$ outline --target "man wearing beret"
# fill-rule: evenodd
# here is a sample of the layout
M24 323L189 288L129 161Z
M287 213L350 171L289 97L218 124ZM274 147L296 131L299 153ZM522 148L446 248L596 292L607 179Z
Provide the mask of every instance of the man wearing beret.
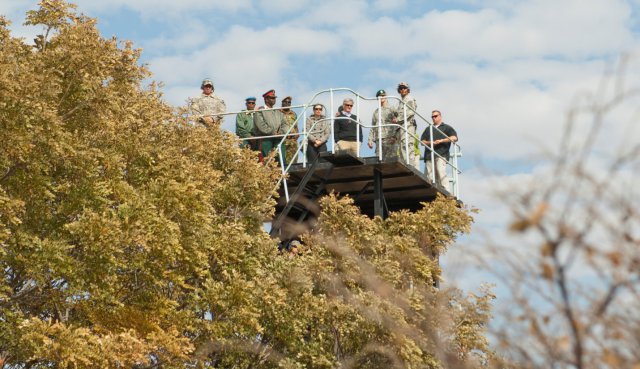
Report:
M296 124L297 114L290 108L292 101L292 96L286 96L282 101L281 105L282 107L282 112L284 115L287 122L287 130L291 128L289 133L294 135L288 136L285 142L285 148L286 162L288 163L292 161L295 163L297 158L298 146L298 136L296 135L299 131Z
M254 123L253 132L254 136L268 136L279 135L285 133L288 126L284 114L278 109L274 109L277 96L275 90L271 89L263 94L265 105L258 108L254 114ZM282 137L270 137L257 140L257 148L260 152L260 160L262 161L264 157L268 155L272 150L276 148L282 139ZM281 148L279 155L285 151Z
M195 119L200 123L210 128L215 126L219 126L223 118L223 115L226 111L226 106L223 99L214 94L214 85L211 79L206 78L202 81L201 86L202 93L201 96L191 99L190 103L190 107Z
M241 139L252 137L253 133L253 116L256 103L256 98L252 96L245 98L246 109L236 115L236 132L237 136ZM249 147L254 148L255 146L254 142L250 140L242 140L240 145L243 147Z

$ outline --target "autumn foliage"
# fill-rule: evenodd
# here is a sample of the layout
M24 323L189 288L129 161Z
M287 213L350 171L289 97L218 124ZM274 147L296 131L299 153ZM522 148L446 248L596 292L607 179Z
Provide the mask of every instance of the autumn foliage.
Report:
M272 213L278 170L258 163L253 152L240 148L233 134L191 124L180 111L164 103L157 84L142 85L150 73L139 62L140 52L129 43L101 37L92 18L77 14L72 6L61 1L47 0L27 15L27 24L44 27L34 46L10 35L8 21L0 17L0 172L0 361L5 368L173 368L196 367L242 368L259 367L441 367L450 363L480 365L492 357L483 334L489 315L491 294L466 298L457 291L438 290L432 286L441 277L437 258L472 222L469 211L442 197L417 213L396 213L387 220L365 218L347 199L325 197L317 230L304 234L300 255L281 254L261 225Z

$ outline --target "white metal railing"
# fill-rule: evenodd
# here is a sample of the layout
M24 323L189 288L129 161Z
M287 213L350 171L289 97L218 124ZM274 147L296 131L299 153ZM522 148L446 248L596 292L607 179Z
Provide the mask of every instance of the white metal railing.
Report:
M409 145L413 151L417 141L418 148L424 147L425 152L429 152L431 156L431 182L436 183L436 157L445 159L447 166L447 172L451 172L451 176L447 174L451 187L450 192L459 199L459 187L461 170L459 168L458 158L462 156L460 147L457 142L452 142L453 152L450 153L450 158L445 158L436 153L433 147L433 138L429 146L422 143L419 136L410 132L407 119L403 119L404 124L385 124L382 118L382 109L378 110L378 124L374 126L361 123L361 102L377 102L376 107L380 108L381 104L380 98L376 97L372 98L365 97L350 88L334 88L320 91L313 95L306 104L287 107L302 109L296 120L285 133L267 136L256 136L243 138L244 141L272 138L282 138L277 146L278 154L282 175L276 185L275 190L284 182L285 196L289 202L289 195L286 183L286 177L291 167L296 161L300 161L305 168L308 164L306 155L308 136L320 122L332 121L330 127L331 132L327 144L327 149L331 148L332 153L336 153L335 130L335 114L337 110L335 103L336 93L347 94L345 95L354 99L355 114L359 120L348 118L359 126L356 130L356 142L364 142L364 138L359 136L362 128L379 130L376 141L379 160L383 157L382 128L393 126L398 128L404 137L405 150L397 150L405 152L405 157L398 156L411 167L415 164L410 162ZM402 104L402 113L397 116L404 118L408 115L407 110L414 114L417 128L419 122L425 122L429 131L429 137L433 137L434 130L445 134L418 112L405 104ZM318 104L329 107L325 118L317 121L307 131L306 122L309 109ZM285 165L284 148L285 142L292 137L297 137L295 158L302 154L302 160L292 160ZM400 102L401 98L394 96L386 96L388 101L394 100ZM357 157L361 157L361 144L358 144ZM262 109L259 111L270 110L282 110L282 106L269 109ZM245 112L229 112L222 115L234 115ZM302 120L302 130L294 131Z

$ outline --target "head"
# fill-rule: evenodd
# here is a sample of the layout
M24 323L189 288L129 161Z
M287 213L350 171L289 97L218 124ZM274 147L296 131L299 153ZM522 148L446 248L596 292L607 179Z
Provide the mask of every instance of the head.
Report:
M410 88L409 84L405 82L400 82L402 83L399 83L397 88L397 92L403 97L409 94L410 92Z
M322 104L315 104L313 107L313 115L317 117L323 116L322 115L324 108Z
M441 112L438 110L433 110L431 115L433 122L436 126L440 125L442 123L442 119Z
M264 99L265 105L271 108L274 106L277 98L275 91L275 90L272 89L266 92L262 95Z
M386 95L387 97L386 91L381 89L376 92L376 97L380 100L380 104L383 105L385 105L387 101Z
M292 97L290 96L286 96L286 97L282 99L281 105L284 109L282 110L287 111L291 110L289 108L291 105L292 101Z
M354 104L354 100L350 98L345 98L342 104L343 112L351 113Z
M256 98L252 96L250 96L245 99L245 103L247 110L254 110L255 108L256 102Z
M212 80L207 78L203 80L201 84L201 89L205 95L209 95L213 93L214 89L214 85Z

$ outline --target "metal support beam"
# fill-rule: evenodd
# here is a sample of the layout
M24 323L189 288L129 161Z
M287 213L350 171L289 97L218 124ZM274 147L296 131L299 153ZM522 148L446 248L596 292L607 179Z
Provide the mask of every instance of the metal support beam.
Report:
M385 217L384 205L383 182L382 172L379 169L375 168L373 172L374 176L374 195L375 193L374 200L374 216L379 216L384 219Z

